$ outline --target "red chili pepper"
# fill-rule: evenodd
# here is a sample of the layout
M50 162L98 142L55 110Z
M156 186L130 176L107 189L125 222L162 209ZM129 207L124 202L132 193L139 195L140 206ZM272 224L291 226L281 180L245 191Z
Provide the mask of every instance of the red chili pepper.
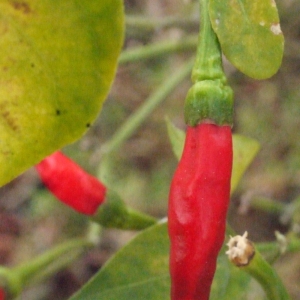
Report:
M36 168L44 184L57 198L77 211L84 214L90 215L94 214L99 206L104 202L106 193L106 187L96 178L87 173L73 161L60 152L55 152L55 153L47 157L38 164Z
M170 255L171 293L171 300L209 300L210 289L216 266L217 257L224 240L227 208L229 203L232 162L232 136L230 126L220 126L202 123L194 127L188 126L183 154L173 178L170 191L168 220L169 232L171 243Z
M1 289L0 287L0 300L5 300L5 296L6 296L5 292L2 287Z

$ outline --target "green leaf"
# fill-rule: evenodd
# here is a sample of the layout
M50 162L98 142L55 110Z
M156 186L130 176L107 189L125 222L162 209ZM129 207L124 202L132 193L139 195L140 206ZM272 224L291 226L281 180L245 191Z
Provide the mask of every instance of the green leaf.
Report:
M238 134L233 134L233 166L231 182L231 194L236 190L238 184L242 177L244 173L251 163L256 155L260 147L259 143L255 140ZM185 135L183 131L177 128L167 119L166 120L168 131L169 138L171 142L172 148L173 151L178 160L180 159L184 144Z
M168 135L171 143L172 149L177 159L180 160L183 150L184 145L185 135L184 131L176 127L175 126L170 120L167 116L165 119L167 126Z
M67 0L57 3L50 0L1 0L0 5L0 144L0 163L1 167L0 186L8 182L22 172L52 152L81 137L95 119L109 90L115 73L118 56L121 49L123 37L123 0L115 0L88 1L80 0Z
M235 191L243 175L257 154L260 148L259 143L255 140L251 138L237 134L233 134L233 166L231 182L231 194Z
M168 266L169 264L169 242L166 223L161 223L150 228L137 235L133 240L113 256L97 274L77 293L69 300L92 300L96 299L107 300L126 300L130 299L143 300L170 300L170 279ZM217 300L246 299L247 290L251 277L247 274L234 267L228 260L224 248L218 259L217 269L212 287L211 296L210 300Z
M275 0L209 0L209 9L212 26L219 39L222 50L229 61L239 70L249 76L256 79L264 79L272 76L277 72L281 64L283 54L284 40L280 27L278 13Z
M78 293L73 296L70 300L92 300L96 299L107 300L126 300L130 299L145 300L169 300L170 281L168 268L169 260L168 256L169 248L169 242L166 223L153 226L139 234L128 244L124 247L111 259L105 265Z

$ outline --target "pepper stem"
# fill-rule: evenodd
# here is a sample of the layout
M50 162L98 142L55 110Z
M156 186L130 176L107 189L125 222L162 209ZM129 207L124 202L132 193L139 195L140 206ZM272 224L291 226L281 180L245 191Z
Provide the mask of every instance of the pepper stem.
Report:
M207 122L219 125L228 125L232 126L233 120L233 94L231 88L227 85L222 63L222 53L218 39L211 25L211 22L209 14L209 0L199 0L200 4L200 16L201 20L200 29L200 34L198 43L196 60L192 74L192 80L194 84L188 93L185 103L185 120L188 125L195 126L202 122Z
M95 222L107 228L114 228L128 230L141 230L153 225L157 223L157 219L153 217L133 209L129 208L117 193L110 189L108 189L106 196L105 202L100 206L97 213L91 219Z
M198 41L197 55L192 75L192 80L194 83L198 81L205 80L214 80L219 79L225 83L226 79L225 75L223 71L222 62L221 49L216 35L211 25L208 8L208 0L200 0L200 17L201 21L200 28L200 33Z

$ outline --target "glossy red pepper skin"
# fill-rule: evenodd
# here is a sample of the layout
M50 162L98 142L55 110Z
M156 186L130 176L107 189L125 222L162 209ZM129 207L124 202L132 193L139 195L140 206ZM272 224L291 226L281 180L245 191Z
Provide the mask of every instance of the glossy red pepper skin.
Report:
M188 126L184 150L171 184L169 200L168 225L169 235L171 244L170 251L171 300L209 300L210 289L216 267L216 260L223 243L225 234L226 218L230 194L230 184L232 165L232 136L230 126L220 126L202 123L194 127Z
M44 184L59 200L81 213L88 215L93 215L101 204L105 201L106 187L96 178L87 173L77 164L59 151L47 157L35 166Z

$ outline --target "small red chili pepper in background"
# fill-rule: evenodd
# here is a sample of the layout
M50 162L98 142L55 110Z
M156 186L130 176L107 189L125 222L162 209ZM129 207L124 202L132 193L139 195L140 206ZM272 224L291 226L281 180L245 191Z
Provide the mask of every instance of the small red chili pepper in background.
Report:
M47 157L35 166L44 184L59 200L81 213L88 215L93 215L101 204L105 201L106 187L96 178L87 173L73 161L59 151Z
M128 207L118 194L104 186L98 179L85 172L82 168L69 158L64 155L60 152L57 152L47 157L38 164L36 168L45 186L60 200L71 207L78 212L83 214L92 215L92 220L108 228L113 228L139 230L146 228L156 223L156 219L146 214L134 210Z
M0 300L5 300L6 296L5 292L3 288L0 288Z
M168 219L171 244L170 257L170 271L172 284L171 295L171 300L205 300L209 299L210 288L216 267L217 256L224 240L225 232L225 222L230 193L230 183L232 164L232 138L230 126L219 126L212 124L200 124L194 127L188 126L186 139L183 154L173 178L170 191Z

